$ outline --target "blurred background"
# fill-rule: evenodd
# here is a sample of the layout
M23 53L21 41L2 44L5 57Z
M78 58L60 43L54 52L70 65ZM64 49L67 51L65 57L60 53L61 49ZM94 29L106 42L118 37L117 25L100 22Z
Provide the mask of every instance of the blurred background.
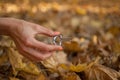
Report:
M102 29L101 28L105 30L109 28L110 27L115 27L115 26L119 27L120 25L120 0L0 0L0 17L12 17L22 19L36 23L48 28L59 31L63 34L69 36L69 35L76 36L80 37L78 36L84 35L84 31L86 36L92 34L93 34L97 31L96 30Z
M55 52L51 58L47 61L42 63L38 63L40 70L37 69L36 64L31 63L30 60L26 61L26 58L20 57L21 55L16 52L16 47L13 46L13 42L10 38L6 37L1 37L0 35L0 80L55 80L92 80L90 79L97 80L120 80L120 0L0 0L0 17L11 17L21 19L35 23L36 23L44 27L51 29L55 31L60 31L63 36L72 37L72 39L65 42L64 41L62 45L64 49L64 50L60 52ZM59 70L58 67L61 63L65 63L63 65L65 72ZM92 65L91 67L90 65L88 70L88 65L84 65L84 63L87 64L91 63L92 61ZM74 64L72 65L66 66L65 62L66 63ZM42 71L42 74L39 74L39 71ZM49 70L49 69L54 71L51 72L47 70ZM100 56L99 60L96 58ZM35 75L31 75L31 73L33 74ZM37 76L33 76L36 75L37 73ZM20 72L18 73L15 72Z

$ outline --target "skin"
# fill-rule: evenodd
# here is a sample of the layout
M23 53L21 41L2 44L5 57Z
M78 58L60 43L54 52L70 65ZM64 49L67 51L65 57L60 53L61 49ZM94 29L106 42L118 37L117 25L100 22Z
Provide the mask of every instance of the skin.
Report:
M6 35L11 37L14 41L16 45L18 50L22 55L31 60L34 61L38 62L47 58L51 56L54 50L55 51L62 50L62 47L61 46L53 45L46 44L42 42L36 40L35 37L36 34L41 34L46 35L52 37L56 35L58 35L61 33L59 32L53 32L53 31L41 26L37 24L32 23L22 20L11 18L0 18L0 34L2 35Z

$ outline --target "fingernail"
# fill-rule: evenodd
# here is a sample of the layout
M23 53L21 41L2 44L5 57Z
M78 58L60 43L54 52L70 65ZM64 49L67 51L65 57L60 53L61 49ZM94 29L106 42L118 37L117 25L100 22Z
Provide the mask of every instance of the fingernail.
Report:
M58 49L63 50L63 48L61 47Z
M61 33L59 32L54 32L55 35L59 35Z

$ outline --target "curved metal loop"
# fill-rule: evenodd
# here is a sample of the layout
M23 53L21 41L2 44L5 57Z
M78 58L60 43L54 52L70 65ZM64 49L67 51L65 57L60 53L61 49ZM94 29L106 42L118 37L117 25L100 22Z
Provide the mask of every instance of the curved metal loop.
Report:
M54 36L53 39L53 44L56 45L60 45L61 46L62 45L62 41L63 35L61 33L60 35ZM56 40L59 39L59 41Z

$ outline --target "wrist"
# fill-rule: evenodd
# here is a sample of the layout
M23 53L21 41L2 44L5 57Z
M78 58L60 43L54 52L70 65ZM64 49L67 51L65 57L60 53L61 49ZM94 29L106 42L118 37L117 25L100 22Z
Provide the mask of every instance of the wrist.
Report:
M12 18L0 18L0 35L6 35L11 36L12 32L14 32L14 28L18 26L20 23L21 22L16 19Z

